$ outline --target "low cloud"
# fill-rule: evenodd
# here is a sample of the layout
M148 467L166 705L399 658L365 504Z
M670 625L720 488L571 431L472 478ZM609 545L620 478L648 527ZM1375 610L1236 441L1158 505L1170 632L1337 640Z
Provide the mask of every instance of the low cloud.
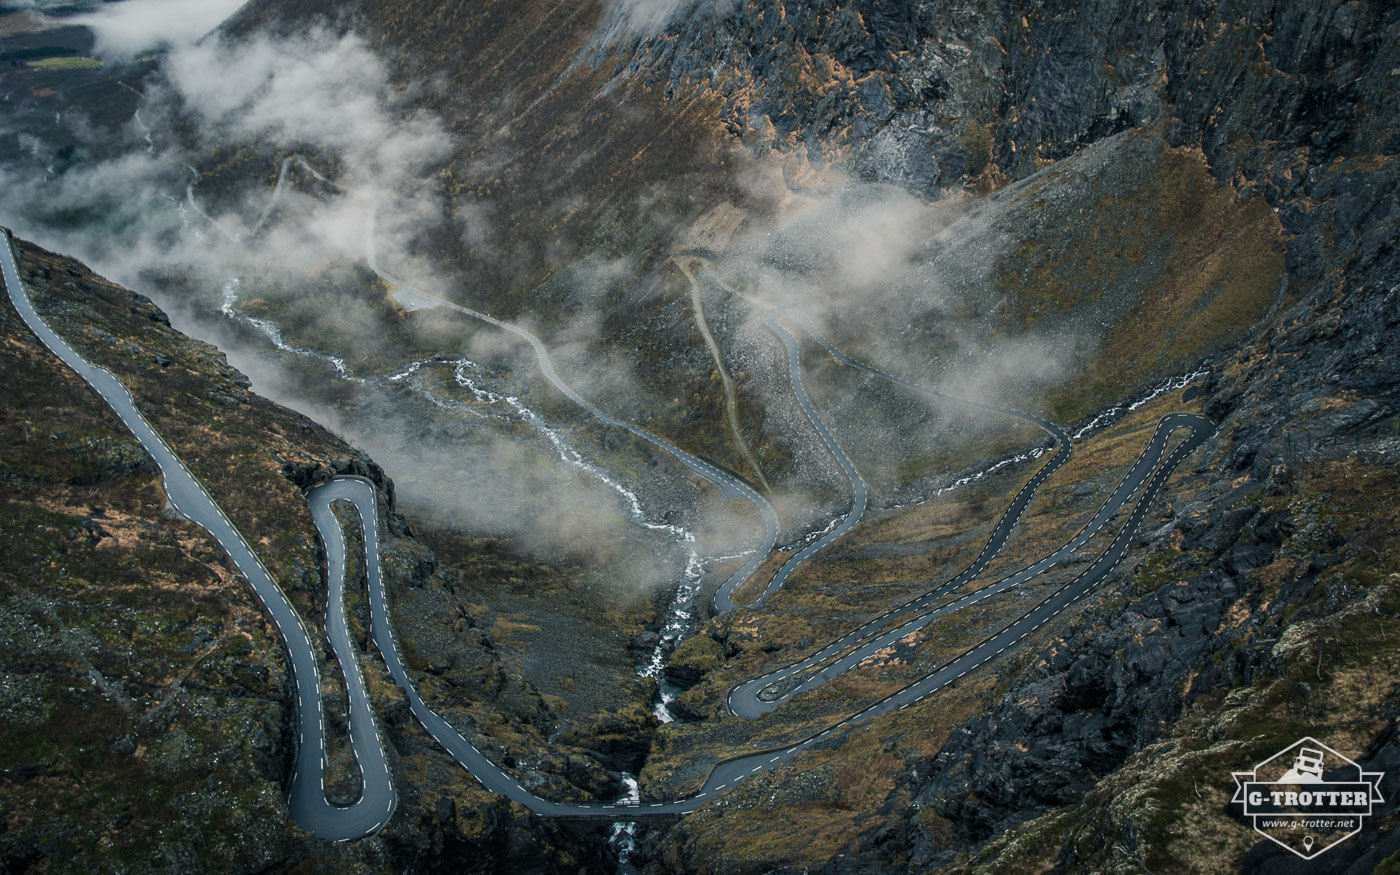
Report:
M1085 339L1075 327L1057 324L1046 330L1005 319L1008 301L995 269L1002 254L1015 247L1016 231L1003 226L994 207L981 211L958 199L929 202L891 185L872 183L834 169L800 166L790 157L771 155L731 161L743 193L734 206L713 209L679 235L682 250L719 248L698 272L708 319L732 373L747 372L765 415L764 432L784 443L796 465L779 487L792 495L780 498L788 526L818 503L824 507L811 522L840 511L850 500L844 477L791 394L786 357L763 320L774 309L791 308L809 315L816 327L845 352L921 386L967 400L1038 412L1080 363ZM804 381L822 416L866 478L876 503L906 495L910 476L937 475L946 459L955 467L974 463L979 444L1011 445L1040 440L1044 436L1008 417L910 392L876 377L836 365L804 332L799 321L784 320L804 350ZM712 247L691 242L702 239L720 241Z
M353 33L338 36L327 31L314 31L294 39L259 37L233 45L220 40L172 51L164 67L168 80L186 106L213 128L215 142L261 141L286 143L331 152L343 158L351 177L340 181L348 186L375 184L387 189L420 175L428 164L445 157L449 143L439 122L423 112L406 110L390 84L384 66L362 38Z
M54 157L43 135L0 121L26 150L0 168L1 210L22 235L80 257L117 281L146 291L154 274L186 275L185 326L237 349L232 360L254 376L259 391L308 410L375 455L418 503L466 526L526 534L540 546L597 543L626 522L627 502L593 475L549 460L563 451L537 434L523 450L520 437L535 427L518 419L484 425L456 407L444 412L401 384L373 389L328 378L309 384L305 372L328 369L310 357L271 356L248 324L214 318L225 288L237 289L234 310L275 321L286 345L342 356L358 376L383 375L412 356L467 356L481 364L484 384L524 392L588 459L633 452L626 437L598 427L542 383L529 349L512 335L438 311L398 320L365 266L369 214L376 209L374 254L385 270L425 290L461 297L424 257L426 228L484 260L513 258L518 243L491 208L464 198L446 204L435 175L453 147L444 123L412 106L363 37L317 30L292 37L254 36L233 45L191 26L168 29L160 76L147 80L140 118L109 136L105 153L45 177ZM800 305L853 351L912 379L988 399L1002 398L1025 371L1049 375L1062 365L1058 346L1031 340L986 345L986 333L948 334L931 350L927 332L963 298L940 255L954 244L940 237L959 214L955 206L922 202L901 190L826 173L815 191L801 189L772 161L735 159L735 178L747 201L710 214L701 243L727 250L710 272L761 305L715 295L710 319L733 373L747 372L763 407L768 438L801 443L788 507L810 510L808 495L836 496L841 479L793 401L781 352L760 322L768 306ZM564 378L606 410L640 421L671 400L670 383L635 370L635 350L674 346L676 367L710 369L708 350L691 348L688 298L675 300L633 252L554 264L549 287L514 303L539 321ZM646 448L649 462L612 476L645 498L654 519L671 510L688 527L711 530L728 550L749 546L755 518L747 507L710 511L678 467ZM727 2L615 0L602 27L634 36L654 32L690 10L726 8ZM640 301L664 300L665 314L610 348L598 338L619 333L603 321ZM823 396L847 407L828 413L833 423L867 420L919 428L903 410L871 411L836 387ZM436 366L420 388L436 397L481 406L452 381L451 368ZM275 204L270 203L283 159L302 151L337 183L328 186L299 164L290 164ZM684 219L642 204L643 220L661 229L675 225L675 248L685 248ZM116 52L123 28L115 17L98 32ZM128 0L130 22L154 0ZM522 497L521 482L560 499ZM173 133L177 126L204 139L188 144ZM220 178L217 167L233 160L245 162Z
M129 58L152 50L192 44L209 33L242 6L247 0L126 0L106 5L99 11L72 17L70 23L89 27L95 33L97 53L102 57L112 59Z
M328 263L355 265L363 262L370 208L378 204L382 217L375 245L390 264L410 262L415 230L441 213L430 169L449 152L450 140L438 120L407 107L390 83L382 62L359 36L315 30L296 37L256 37L234 45L217 38L175 46L163 59L160 75L147 80L140 121L133 119L117 136L88 129L79 113L64 112L64 131L90 159L55 173L53 158L16 115L11 119L17 143L28 145L29 161L8 163L5 211L20 216L19 226L62 250L79 253L113 278L132 284L152 268L195 267L220 279L248 264L268 273L292 276L323 273ZM263 183L211 190L198 173L210 150L237 151L240 147L267 160L264 178L276 179L279 163L296 149L336 168L336 186L319 185L302 165L288 166L289 182L278 191L274 215L268 207L273 188ZM177 124L201 133L202 141L187 147L173 132ZM267 211L277 232L251 236L258 219ZM59 219L68 214L93 217L89 224ZM35 127L39 139L52 136L48 128ZM139 7L143 0L118 5Z
M443 225L482 258L509 243L490 208L463 201L446 209L435 172L450 152L451 141L441 120L419 110L390 80L383 62L360 36L319 30L283 37L256 35L233 44L217 36L200 40L192 27L166 33L160 72L144 81L139 117L116 129L95 129L70 107L56 130L52 114L11 114L0 120L0 133L22 147L0 166L0 216L21 235L79 257L110 278L156 296L182 330L217 342L260 391L312 415L372 454L399 481L406 503L465 530L520 537L529 549L586 558L602 544L647 544L619 586L631 590L669 582L673 570L656 560L675 549L673 534L636 525L668 513L695 521L693 490L666 464L632 476L613 475L592 461L605 452L568 424L589 420L542 384L528 345L498 330L450 313L428 312L400 322L365 266L370 216L374 211L374 252L380 266L413 285L443 294L452 291L422 255L424 230ZM406 355L465 355L484 362L475 377L490 392L521 392L563 416L533 422L504 401L485 402L454 382L451 365L424 367L420 385L387 380ZM93 19L109 52L141 52L141 41L119 42L137 16ZM597 325L576 323L559 337L560 362L586 356ZM622 282L625 265L611 262L586 269L586 281ZM622 490L674 495L674 500L648 502L640 518ZM58 167L53 159L63 139L84 144L70 166ZM327 355L343 357L361 384L335 377ZM300 153L335 182L324 183L291 156ZM246 163L231 174L218 169L230 157ZM176 136L176 130L197 133L197 143ZM575 381L588 390L593 379L581 373ZM237 319L217 315L226 302ZM270 350L271 331L283 352Z
M602 26L604 32L626 33L647 36L653 35L668 23L678 13L697 5L698 0L611 0L606 6Z

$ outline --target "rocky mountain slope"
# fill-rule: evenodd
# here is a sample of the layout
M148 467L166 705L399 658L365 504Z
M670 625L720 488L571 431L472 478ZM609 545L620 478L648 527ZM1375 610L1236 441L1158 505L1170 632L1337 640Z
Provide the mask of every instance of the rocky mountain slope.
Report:
M605 408L644 423L738 471L748 463L723 429L691 426L724 422L724 394L689 309L687 280L668 257L699 246L717 256L730 284L774 286L847 330L842 342L871 348L913 372L977 386L981 372L1016 354L1055 355L1034 379L997 374L995 391L1011 404L1048 407L1061 419L1076 420L1231 343L1276 302L1282 265L1281 227L1254 190L1225 174L1212 183L1201 140L1176 134L1163 87L1166 15L1047 10L1024 17L976 4L675 3L662 30L635 25L624 5L527 3L501 4L248 4L226 30L236 38L330 21L368 35L392 61L415 104L431 108L452 131L451 153L434 173L445 220L423 228L417 245L447 296L507 318L527 314ZM835 472L784 392L780 357L744 302L711 287L702 297L737 385L742 435L790 489L822 498ZM263 165L275 143L222 149L200 185L214 199ZM926 454L930 423L893 412L878 436L850 435L871 453ZM893 221L930 228L927 236L865 254L859 232L827 214L859 223ZM1005 186L1101 140L1103 147L1031 185L969 208L968 195ZM854 291L842 263L873 258L887 281ZM896 194L901 188L921 197L948 196L931 211ZM336 354L357 360L366 345L330 341ZM291 291L262 288L259 297L275 309ZM423 83L473 83L470 88L420 87Z
M1385 4L1225 4L1209 7L1165 3L1098 9L1092 4L1048 4L1004 17L995 54L1004 89L991 125L992 165L1012 177L1124 125L1161 120L1170 142L1202 148L1214 176L1245 192L1261 192L1286 230L1284 296L1267 327L1216 367L1205 412L1222 423L1221 439L1169 523L1145 539L1118 587L1042 647L998 672L1006 691L951 733L935 757L906 757L897 786L875 816L820 865L831 871L940 866L988 871L1286 871L1290 856L1229 818L1229 762L1252 762L1304 732L1331 732L1375 768L1394 763L1395 690L1385 668L1396 655L1382 628L1396 579L1394 528L1388 517L1396 451L1396 322L1400 317L1400 268L1392 250L1397 228L1394 105L1400 20ZM1369 871L1395 852L1391 804L1361 838L1310 865L1325 871ZM693 864L725 854L713 840L729 826L726 818L712 828L687 823L657 842L658 853ZM785 852L729 859L735 872L786 860ZM850 43L832 31L805 30L831 52ZM850 113L866 106L848 89ZM866 152L856 163L877 173Z
M421 730L365 639L363 584L349 597L366 673L401 782L410 787L390 828L374 839L338 846L311 837L289 822L283 793L292 764L294 708L279 634L218 546L165 503L155 466L99 399L29 333L5 299L5 460L4 563L0 575L0 668L7 711L0 858L7 871L263 871L282 868L341 871L493 869L504 858L541 871L602 871L600 838L535 819L480 790ZM615 769L636 767L626 749L606 748L607 727L581 730L587 750L544 742L559 720L492 642L492 620L467 607L465 574L544 573L496 550L440 564L393 510L393 486L373 462L305 417L260 398L214 348L178 334L151 301L93 275L81 264L20 242L21 273L39 310L70 342L123 378L150 419L240 526L318 636L324 612L324 565L302 490L340 472L373 478L388 506L385 568L404 649L425 692L484 746L521 763L521 777L561 795L619 795ZM333 798L354 798L359 781L345 743L344 700L328 645L321 641L333 751L328 789Z
M1096 507L1159 414L1196 408L1220 424L1218 436L1185 465L1107 586L1006 656L921 706L858 729L676 823L647 826L635 864L648 871L1283 871L1302 865L1252 831L1228 803L1235 771L1310 733L1375 769L1399 770L1395 639L1400 276L1397 176L1400 11L1385 2L938 2L787 0L677 2L642 22L633 3L249 3L225 30L233 38L327 22L368 35L411 100L446 121L454 146L434 175L444 217L415 241L456 298L505 317L527 316L563 344L602 404L742 473L745 443L779 489L790 537L845 509L839 477L784 387L784 363L742 296L795 300L822 312L841 346L912 374L973 387L997 359L1033 363L987 381L1003 399L1078 425L1165 377L1203 368L1209 376L1087 435L1075 464L1051 481L993 574L1052 548ZM608 865L602 835L536 820L485 796L419 732L369 657L368 670L411 792L384 837L332 850L295 834L275 798L285 761L283 673L269 629L213 549L158 512L159 490L139 457L8 315L6 428L14 454L5 524L7 681L23 763L4 771L6 866L107 867L158 851L170 871L211 860L240 872L306 861L321 868L518 867L566 871ZM958 569L1030 472L1023 465L921 507L903 508L993 447L1007 451L1032 439L932 408L810 356L813 393L884 508L802 573L767 607L710 621L673 655L680 724L654 727L626 660L606 666L579 713L554 684L561 663L535 654L554 634L515 582L534 579L560 616L588 610L573 556L542 563L427 519L421 528L442 561L395 521L396 620L429 697L558 795L617 794L616 770L641 771L644 793L681 793L718 757L831 721L932 668L1075 570L952 621L753 725L728 717L721 701L730 684L791 660ZM212 352L164 329L155 310L54 255L24 251L37 290L97 358L130 379L233 512L267 533L270 561L309 617L318 611L315 542L297 491L333 469L369 472L393 496L374 463L312 424L257 398ZM1308 871L1386 871L1400 852L1400 812L1387 801L1358 836L1309 865ZM201 186L213 203L259 185L292 143L221 146ZM355 367L383 367L430 335L375 290L352 284L317 293L369 302L389 339ZM637 470L636 453L542 398L530 401L566 423L589 457ZM172 838L160 806L131 806L129 784L206 806ZM726 391L691 309L700 298L737 394L739 434L726 423ZM243 840L207 859L195 838L217 827ZM606 619L629 636L653 617L631 605ZM262 305L275 316L297 290L269 287ZM116 727L95 736L71 715L92 711ZM576 344L568 328L586 315L599 327ZM67 806L101 812L83 825L64 821ZM858 256L878 242L883 257L871 271ZM128 585L113 593L107 568L124 569ZM170 597L197 578L199 600ZM249 507L248 484L275 498ZM195 767L217 756L229 774Z

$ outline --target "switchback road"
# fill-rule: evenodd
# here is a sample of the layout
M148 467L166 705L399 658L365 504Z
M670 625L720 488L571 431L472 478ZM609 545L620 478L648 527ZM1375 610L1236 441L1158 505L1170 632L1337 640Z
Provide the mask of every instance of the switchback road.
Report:
M679 800L630 803L552 801L531 794L507 771L493 763L421 698L395 639L380 567L377 495L368 481L340 477L307 493L328 557L328 637L344 672L350 710L351 744L363 777L360 800L349 806L333 806L324 796L325 743L318 668L305 624L240 534L209 495L137 409L129 391L108 372L85 361L38 316L21 281L8 231L0 265L11 302L37 337L96 390L158 462L171 503L218 541L261 599L286 643L298 698L299 746L288 806L297 823L325 838L346 839L373 834L392 816L397 797L346 620L343 596L347 549L331 504L343 500L359 514L363 527L372 638L393 680L405 691L415 717L444 748L487 787L545 816L617 819L689 813L751 775L787 761L805 749L832 741L850 726L914 704L1011 648L1095 588L1118 565L1149 507L1176 466L1215 431L1208 419L1186 413L1165 417L1135 465L1085 529L1048 557L931 611L931 602L971 581L1003 545L1039 486L1068 457L1070 442L1061 429L1044 420L989 405L961 402L1034 421L1054 437L1058 450L1015 497L972 566L920 597L875 619L807 659L736 688L729 701L736 713L752 717L855 666L866 656L946 614L1034 578L1083 545L1138 493L1138 500L1110 545L1080 574L1030 610L930 674L830 726L780 748L739 756L716 764L698 793ZM733 592L761 563L776 542L779 521L769 503L744 481L631 424L608 415L575 392L558 376L542 342L525 329L406 286L379 270L373 259L371 220L370 264L379 275L398 286L396 297L405 308L447 307L511 333L530 344L545 378L564 395L607 424L621 428L666 451L694 473L755 505L766 527L757 552L716 593L716 609L731 609ZM817 413L803 386L797 342L781 320L794 320L844 365L864 370L923 394L936 393L850 358L830 344L801 312L770 312L765 323L785 346L793 389L799 404L851 482L853 507L841 524L786 562L754 605L778 589L800 562L849 531L861 519L867 496L864 481ZM907 615L912 618L886 633L878 630ZM1169 451L1173 436L1183 430L1187 435Z

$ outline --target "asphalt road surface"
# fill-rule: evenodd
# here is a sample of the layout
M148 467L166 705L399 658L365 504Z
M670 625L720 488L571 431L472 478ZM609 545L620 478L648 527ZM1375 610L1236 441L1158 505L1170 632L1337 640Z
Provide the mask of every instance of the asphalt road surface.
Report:
M373 834L385 825L396 807L396 796L357 662L348 648L343 606L338 598L327 631L339 657L349 655L353 670L347 678L352 740L365 785L357 803L343 807L330 804L324 795L325 738L319 669L305 623L234 525L230 522L195 475L190 472L140 412L128 390L110 372L87 362L39 317L21 280L8 230L4 230L5 244L0 250L0 271L13 306L38 339L96 390L156 462L162 474L165 491L172 505L185 517L202 527L219 543L263 603L285 642L298 702L299 747L287 805L295 821L306 829L325 838L343 840Z
M372 634L393 679L406 693L414 716L437 741L485 786L544 816L616 819L689 813L754 774L777 765L856 724L895 710L902 710L950 684L1021 641L1093 589L1118 565L1147 510L1176 466L1215 431L1209 420L1190 414L1174 414L1163 419L1150 444L1124 482L1136 479L1143 492L1116 538L1082 573L1035 607L929 675L833 725L792 744L718 762L697 794L677 800L630 803L566 803L542 798L525 789L514 776L490 760L421 699L393 636L378 560L377 497L371 483L357 478L338 478L308 493L319 525L328 518L335 534L322 530L323 539L343 552L345 546L339 535L339 525L329 511L330 501L349 501L359 513L364 525ZM981 600L1018 582L1023 571L945 608L940 614ZM1188 434L1169 454L1165 452L1171 435L1184 429ZM337 567L344 568L343 556Z
M347 549L331 504L342 500L359 513L363 526L372 637L394 681L406 692L413 714L439 743L485 786L544 816L616 819L689 813L758 771L774 767L811 747L835 742L849 726L915 704L1020 642L1100 584L1122 559L1147 510L1177 465L1215 432L1209 420L1188 413L1166 416L1133 468L1082 531L1048 557L961 598L927 611L933 601L970 581L1002 547L1040 484L1069 456L1070 442L1061 429L1043 420L993 406L964 402L990 411L1021 416L1045 428L1059 444L1055 454L1014 498L977 560L968 569L919 598L868 623L805 660L737 687L730 705L741 716L755 716L849 669L867 655L948 613L1035 578L1082 546L1137 494L1137 502L1110 545L1074 579L1020 617L927 676L824 729L783 747L718 762L697 794L673 801L570 803L547 800L528 792L511 773L494 764L420 697L394 637L380 569L377 495L369 481L340 477L307 493L328 557L328 638L346 674L352 746L363 777L361 797L351 806L335 806L324 798L325 743L318 668L304 623L235 527L140 413L127 390L112 374L85 361L37 315L21 282L7 230L0 266L12 303L40 340L98 391L157 462L172 504L217 539L260 597L285 640L298 697L299 748L289 800L290 813L299 824L320 836L340 840L370 835L382 828L394 811L397 796L346 622L343 594ZM382 277L401 286L396 296L406 308L448 307L512 333L531 344L544 377L561 392L604 422L626 430L670 453L689 470L756 505L766 526L758 551L716 594L716 608L729 610L734 589L756 570L777 540L778 520L770 504L742 480L633 425L606 414L573 391L558 376L541 341L524 329L403 285L377 269L370 244L370 264ZM827 342L801 313L770 313L767 324L787 350L791 382L800 405L852 483L853 506L843 523L784 564L758 601L775 591L799 563L857 525L866 503L865 483L817 413L803 387L796 341L779 319L794 319L840 361L926 394L938 394L850 358ZM908 614L911 619L887 633L878 629ZM1187 435L1172 447L1172 436L1183 430Z
M965 596L930 609L935 600L961 588L983 570L992 556L1000 551L1039 482L1034 478L1022 489L973 564L959 574L924 595L887 612L812 655L790 665L736 686L729 694L728 705L732 713L751 720L800 694L834 679L867 658L931 623L936 619L1033 580L1075 554L1110 521L1114 514L1146 483L1151 472L1161 464L1173 432L1185 428L1195 433L1214 431L1207 420L1187 414L1175 414L1162 419L1144 451L1107 500L1085 526L1050 555ZM912 619L892 628L886 629L893 620L912 615Z

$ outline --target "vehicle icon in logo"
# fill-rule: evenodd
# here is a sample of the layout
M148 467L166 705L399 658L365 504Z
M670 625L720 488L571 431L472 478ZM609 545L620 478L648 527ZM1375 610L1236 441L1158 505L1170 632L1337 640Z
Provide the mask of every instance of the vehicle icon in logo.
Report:
M1233 773L1238 788L1231 802L1240 805L1256 831L1304 859L1312 859L1359 832L1373 805L1384 801L1379 788L1384 772L1367 772L1349 758L1313 738L1305 737L1256 765L1252 771Z
M1279 783L1293 783L1298 784L1323 782L1322 769L1326 754L1321 750L1305 747L1300 747L1293 767L1279 779Z

